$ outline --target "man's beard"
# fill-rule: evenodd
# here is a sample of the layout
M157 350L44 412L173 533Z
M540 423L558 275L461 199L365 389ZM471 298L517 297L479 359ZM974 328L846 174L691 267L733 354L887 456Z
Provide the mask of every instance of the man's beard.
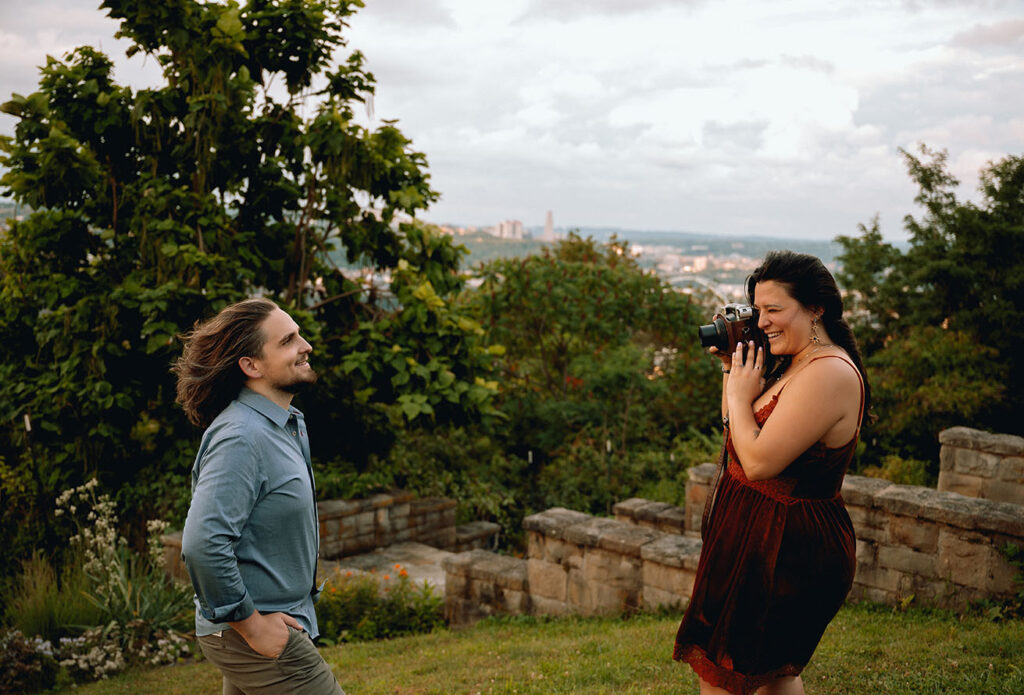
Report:
M282 391L295 395L305 390L317 382L318 376L316 372L309 368L311 378L299 380L277 387Z

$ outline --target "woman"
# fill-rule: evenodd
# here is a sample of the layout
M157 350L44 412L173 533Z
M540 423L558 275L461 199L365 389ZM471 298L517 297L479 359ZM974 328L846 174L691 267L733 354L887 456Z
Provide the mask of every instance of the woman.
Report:
M771 252L746 282L748 301L759 311L758 324L766 339L767 351L751 344L739 345L733 354L716 354L722 363L727 462L713 496L691 602L678 631L673 658L688 662L700 677L701 695L716 693L775 695L803 694L801 672L852 585L855 566L855 533L840 496L841 483L857 442L862 417L871 398L856 341L842 314L842 300L833 277L817 257L785 251Z

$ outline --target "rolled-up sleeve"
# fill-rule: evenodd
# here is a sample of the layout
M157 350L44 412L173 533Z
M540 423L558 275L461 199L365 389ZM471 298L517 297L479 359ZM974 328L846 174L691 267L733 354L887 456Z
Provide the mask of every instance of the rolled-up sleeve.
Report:
M258 500L263 479L259 458L251 437L236 433L211 438L209 447L197 459L193 479L193 495L182 538L182 556L196 592L201 613L208 620L219 623L243 620L253 613L256 607L240 575L236 547L254 506Z

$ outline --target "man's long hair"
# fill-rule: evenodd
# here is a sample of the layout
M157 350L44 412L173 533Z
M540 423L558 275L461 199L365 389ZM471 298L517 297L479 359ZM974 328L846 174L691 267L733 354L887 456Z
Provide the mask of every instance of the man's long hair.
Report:
M267 299L253 298L230 305L205 322L197 322L191 331L181 336L184 346L183 354L174 363L171 371L177 375L177 402L181 404L189 420L195 425L205 428L238 394L247 379L238 364L239 358L261 356L266 337L260 325L278 306Z

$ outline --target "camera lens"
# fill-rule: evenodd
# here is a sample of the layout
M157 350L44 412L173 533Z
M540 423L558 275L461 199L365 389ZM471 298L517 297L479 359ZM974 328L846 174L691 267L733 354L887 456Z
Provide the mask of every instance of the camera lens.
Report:
M701 346L707 348L713 346L723 350L726 344L727 335L725 323L722 318L715 318L711 324L699 326L698 333Z

